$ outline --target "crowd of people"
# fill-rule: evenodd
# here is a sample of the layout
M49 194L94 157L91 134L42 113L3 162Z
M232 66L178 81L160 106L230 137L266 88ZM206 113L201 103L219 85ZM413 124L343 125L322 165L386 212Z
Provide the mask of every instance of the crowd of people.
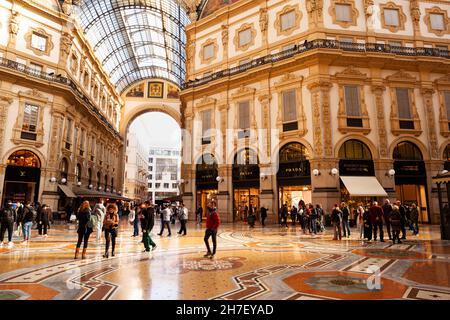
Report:
M304 234L316 234L324 232L324 211L321 205L319 203L314 207L311 203L307 204L303 200L299 200L298 206L293 205L291 209L289 210L287 203L284 203L280 210L280 225L283 227L288 228L288 218L290 215L291 222L293 227L295 227L297 223L301 226L300 227Z

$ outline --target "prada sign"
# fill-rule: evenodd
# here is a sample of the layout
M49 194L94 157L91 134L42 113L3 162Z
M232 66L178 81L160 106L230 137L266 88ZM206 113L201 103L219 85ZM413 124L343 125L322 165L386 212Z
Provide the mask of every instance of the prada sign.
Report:
M233 180L236 181L255 180L259 180L259 166L257 165L237 165L233 166Z
M394 168L396 172L396 176L425 176L426 174L425 165L423 161L395 161L394 164Z
M309 161L298 161L300 162L288 163L280 163L278 172L277 173L277 177L280 178L289 178L306 177L310 177L310 166Z

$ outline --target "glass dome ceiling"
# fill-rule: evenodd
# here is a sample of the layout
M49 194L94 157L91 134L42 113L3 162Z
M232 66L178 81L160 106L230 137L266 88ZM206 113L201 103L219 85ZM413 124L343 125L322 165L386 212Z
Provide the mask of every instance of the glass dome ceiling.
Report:
M147 78L162 78L173 82L179 86L185 81L185 49L186 37L184 27L190 22L186 11L177 0L84 0L79 11L79 22L85 33L86 37L117 90L122 93L134 83Z

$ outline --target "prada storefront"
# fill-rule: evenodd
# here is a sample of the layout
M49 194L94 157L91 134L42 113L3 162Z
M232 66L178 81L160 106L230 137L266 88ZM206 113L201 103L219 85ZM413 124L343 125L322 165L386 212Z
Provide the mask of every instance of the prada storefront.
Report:
M387 193L381 185L375 176L375 170L371 152L367 145L360 141L352 139L345 142L341 147L339 151L339 164L340 186L341 200L345 202L355 209L360 204L365 205L375 200L382 201L382 197L387 197Z
M394 160L395 180L397 198L404 204L408 205L415 203L419 211L419 223L430 223L428 211L426 186L427 186L426 177L427 179L425 165L422 154L419 148L412 142L405 141L399 143L394 150L393 155Z
M3 206L6 200L10 200L13 202L37 202L38 200L41 171L40 169L41 165L39 158L33 152L26 150L20 150L15 152L8 158L5 176L4 190L2 202Z
M277 174L278 196L278 208L280 208L285 202L290 210L294 204L298 208L299 201L302 200L307 204L312 202L311 195L311 179L309 157L308 152L305 146L296 142L285 144L279 151L279 166Z
M256 213L259 209L260 172L258 158L256 154L253 150L247 148L239 151L235 157L232 170L232 178L234 199L233 204L233 222L242 221L246 221L250 210L255 209Z
M203 209L203 218L206 220L207 208L217 204L218 183L216 179L218 175L218 167L216 159L213 155L208 153L209 154L204 154L196 165L196 189L197 195L196 200L197 202L196 207L197 209L200 205Z

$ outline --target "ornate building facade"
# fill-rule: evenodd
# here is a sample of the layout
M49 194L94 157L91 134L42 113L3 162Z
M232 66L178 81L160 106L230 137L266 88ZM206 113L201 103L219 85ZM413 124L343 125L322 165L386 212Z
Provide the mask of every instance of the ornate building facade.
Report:
M28 1L0 1L0 193L3 200L41 202L49 205L55 210L64 206L64 197L74 197L77 190L81 192L89 189L112 195L118 194L122 179L119 165L122 161L121 149L124 145L118 130L123 102L80 30L70 17L74 8L68 0L61 6L59 2L50 0Z
M125 162L124 192L124 196L135 201L135 203L141 203L148 200L147 184L148 174L148 149L141 144L135 133L129 132L127 136Z
M327 212L337 201L344 200L354 204L387 198L418 203L421 223L439 223L436 186L432 184L431 177L449 167L450 81L450 6L446 1L420 0L409 1L369 0L240 0L228 5L210 0L195 14L200 18L186 27L187 40L186 82L181 93L183 128L190 133L183 141L183 155L184 201L192 211L199 205L205 205L205 197L216 203L224 221L241 221L251 206L269 208L269 218L275 222L280 204L297 204L299 200L322 204Z

